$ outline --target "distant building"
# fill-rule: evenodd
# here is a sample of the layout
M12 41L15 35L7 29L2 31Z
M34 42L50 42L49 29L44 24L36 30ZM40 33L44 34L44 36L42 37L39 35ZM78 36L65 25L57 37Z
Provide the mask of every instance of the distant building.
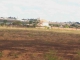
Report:
M47 20L41 19L38 24L38 26L40 26L44 27L45 26L49 26L49 22Z
M7 19L13 20L17 20L17 18L15 17L7 17Z
M0 17L0 24L4 23L5 20L6 22L6 24L11 24L15 21L17 21L17 18L13 17Z
M41 27L50 27L49 24L50 23L46 20L38 18L34 19L35 18L27 19L17 20L17 18L13 17L0 17L0 24L1 24L5 22L7 23L5 24L11 24L16 21L21 21L23 25L31 25Z

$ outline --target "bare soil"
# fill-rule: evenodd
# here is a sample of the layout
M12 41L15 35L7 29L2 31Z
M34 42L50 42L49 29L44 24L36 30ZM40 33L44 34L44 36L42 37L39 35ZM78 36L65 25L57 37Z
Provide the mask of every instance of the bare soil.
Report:
M51 51L55 51L56 53L57 58L61 58L63 60L80 60L80 56L78 54L80 50L80 34L73 34L67 33L63 33L48 31L41 31L25 30L0 30L0 60L47 60L44 55L47 53L49 53Z

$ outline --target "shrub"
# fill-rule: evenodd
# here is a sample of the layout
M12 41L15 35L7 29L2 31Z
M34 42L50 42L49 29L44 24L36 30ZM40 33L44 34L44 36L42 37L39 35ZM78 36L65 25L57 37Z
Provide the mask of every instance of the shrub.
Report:
M61 58L57 58L59 57L57 56L55 51L49 51L49 53L46 53L44 54L45 60L63 60Z
M3 55L2 50L0 53L0 57L4 56Z

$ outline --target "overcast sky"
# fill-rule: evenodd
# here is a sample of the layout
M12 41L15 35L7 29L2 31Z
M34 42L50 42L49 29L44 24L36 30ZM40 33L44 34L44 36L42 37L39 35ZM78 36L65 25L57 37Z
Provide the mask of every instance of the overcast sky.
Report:
M80 22L80 0L0 0L0 17L10 17L8 16L17 17L21 19L24 18L28 19L26 18L38 18L45 19L49 21L65 22L66 22L70 21L75 22L75 21Z

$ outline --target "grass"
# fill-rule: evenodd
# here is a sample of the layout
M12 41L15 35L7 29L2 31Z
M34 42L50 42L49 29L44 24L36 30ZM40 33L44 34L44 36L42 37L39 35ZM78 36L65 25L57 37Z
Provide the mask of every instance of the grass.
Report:
M58 60L58 57L57 57L55 52L51 51L48 52L50 53L45 53L44 56L45 56L45 60Z
M75 28L75 30L65 29L45 29L29 28L20 28L12 27L14 28L10 27L0 27L0 50L4 51L5 50L9 50L11 52L8 57L6 57L6 53L3 52L3 53L1 51L0 54L2 58L2 60L6 60L2 57L4 57L9 60L11 60L10 57L10 56L15 58L17 60L22 60L22 57L25 60L25 59L28 60L79 60L80 56L79 58L80 54L79 56L80 52L79 53L80 49L80 30L76 30ZM17 51L20 53L22 54L18 54ZM4 53L4 56L3 54Z
M0 54L0 58L3 57L3 54L1 50Z
M19 28L15 27L7 27L3 26L5 27L0 27L1 30L5 30L3 29L7 30L5 29L10 30L31 30L38 31L36 30L41 31L49 31L61 33L65 33L76 34L80 34L80 29L75 30L77 29L67 28L58 28L54 29L56 28L52 29L47 29L43 28L45 29L37 28L23 28L17 27Z

